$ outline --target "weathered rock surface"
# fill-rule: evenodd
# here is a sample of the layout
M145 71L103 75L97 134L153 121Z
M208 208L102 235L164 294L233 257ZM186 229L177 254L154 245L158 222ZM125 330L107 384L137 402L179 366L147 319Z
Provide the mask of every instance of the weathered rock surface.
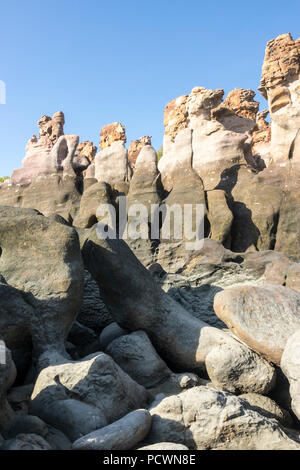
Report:
M131 169L133 169L134 171L136 161L141 150L145 145L150 145L151 147L151 136L143 136L138 139L131 142L128 149L128 158Z
M101 220L101 216L97 216L97 211L101 203L102 204L111 204L111 200L109 186L106 182L96 182L84 190L80 203L79 211L73 222L73 225L83 228L89 228L100 220Z
M276 374L275 370L268 362L245 346L237 342L229 345L225 344L217 346L210 351L206 357L205 361L207 372L214 386L222 390L237 394L244 393L250 390L257 393L266 394L274 387L276 379Z
M100 134L101 141L100 142L100 146L101 150L103 150L108 147L112 145L113 142L118 141L126 142L126 135L125 128L122 124L118 122L114 122L114 123L106 125L101 129Z
M236 253L225 249L222 245L211 239L205 239L202 250L190 253L184 266L174 273L166 267L167 274L162 268L160 274L156 279L160 284L162 288L195 317L206 322L210 325L225 328L224 322L216 316L213 306L215 295L224 289L246 285L260 285L266 281L276 285L286 286L292 289L300 291L300 264L289 257L275 251ZM169 259L169 264L172 268L172 263Z
M266 284L262 286L254 286L234 287L218 293L215 298L214 305L215 311L218 317L222 319L234 334L256 351L275 363L280 364L281 357L287 341L290 336L300 327L300 297L299 293L286 287Z
M135 382L115 364L111 358L104 353L100 353L89 356L78 362L68 361L62 357L57 357L56 362L50 356L50 366L43 369L38 376L32 396L31 412L67 435L72 442L117 420L133 410L145 406L148 396L146 390Z
M118 324L127 329L135 331L140 329L145 331L161 357L178 370L184 371L188 370L199 374L205 370L205 358L212 348L220 344L235 344L236 340L229 334L213 327L189 314L183 307L164 292L146 269L136 258L125 243L121 240L100 240L97 236L97 229L93 228L80 233L83 257L86 267L101 287L104 295L105 302ZM144 292L141 297L137 298L136 292ZM121 268L126 264L126 272ZM151 308L154 303L155 309Z
M299 420L300 418L300 353L300 328L295 333L291 335L286 344L281 360L281 367L284 373L288 379L290 384L290 392L292 400L292 408Z
M170 441L185 445L190 449L207 450L211 449L252 450L267 450L300 449L300 443L293 440L286 434L275 419L270 419L254 411L246 402L231 394L214 390L207 387L195 387L176 396L168 397L153 405L150 411L152 418L152 427L147 439L148 443Z
M157 205L161 203L159 177L157 166L157 155L155 149L149 145L145 145L141 150L135 164L135 170L130 185L129 191L126 200L128 217L126 230L127 236L126 241L135 254L146 267L152 263L154 249L159 239L159 232L153 236L151 230L151 222L152 206ZM143 238L135 238L143 233Z
M70 227L53 221L32 210L24 209L1 207L0 236L1 255L0 262L0 271L2 276L1 289L1 306L0 327L1 333L8 346L13 348L24 344L26 337L32 340L36 354L51 348L57 351L64 352L64 341L78 312L82 298L83 278L83 268L77 233Z
M222 179L224 171L234 165L246 162L244 151L244 143L248 138L246 132L252 129L255 124L255 116L259 105L253 101L254 93L250 90L235 90L229 95L221 106L224 90L208 90L202 87L195 87L189 96L185 95L168 104L165 113L165 119L164 123L166 127L163 147L165 152L159 163L159 167L165 189L170 190L173 185L172 171L176 164L176 155L180 147L176 142L181 134L188 128L193 132L189 148L185 143L186 151L193 152L193 168L202 179L206 190L215 189Z
M231 231L233 219L233 215L230 209L228 204L228 200L226 194L223 190L215 190L206 192L208 213L208 217L210 224L210 237L215 240L223 244L226 248L230 248L231 244Z
M12 184L27 184L33 182L37 177L49 176L52 174L60 173L64 176L75 176L75 172L84 169L88 166L89 162L84 163L79 157L78 153L75 157L75 153L79 140L78 136L72 135L64 135L63 128L65 122L63 112L58 112L53 115L52 119L48 116L44 116L39 120L38 125L40 128L38 140L35 134L28 142L26 148L26 154L22 164L22 168L14 171L11 178Z
M97 430L75 441L72 446L73 450L130 450L147 436L151 427L151 415L147 410L139 409L128 414L119 420L99 430Z
M292 427L293 423L293 419L288 411L280 407L275 401L268 397L255 393L244 393L246 394L239 395L239 399L246 400L249 405L260 414L272 419L273 418L278 420L280 424L286 427Z
M71 224L79 209L81 194L79 190L77 181L75 177L67 176L63 178L61 174L51 174L53 175L40 177L36 179L29 185L22 186L13 184L6 187L0 186L0 195L1 205L25 208L33 208L39 211L46 216L58 214Z
M110 355L119 366L138 383L148 388L152 388L171 377L172 373L165 363L160 358L153 347L147 335L144 331L137 331L128 335L122 336L112 341L106 349L106 353Z
M130 171L128 161L128 155L123 140L114 140L109 146L105 146L95 157L95 178L100 182L105 182L113 186L121 182L127 182L129 179Z
M60 431L48 425L36 416L29 415L21 416L19 415L13 419L10 427L5 431L4 436L6 440L17 439L20 434L24 435L30 434L34 434L42 437L46 441L47 441L51 448L57 450L67 450L71 449L71 443L67 437Z
M298 131L300 127L299 96L298 90L299 86L300 60L300 42L298 38L295 42L289 33L286 33L278 36L267 43L261 81L260 90L268 102L271 120L271 155L274 162L284 162L288 163L289 160L295 160L299 161L299 139L297 140Z

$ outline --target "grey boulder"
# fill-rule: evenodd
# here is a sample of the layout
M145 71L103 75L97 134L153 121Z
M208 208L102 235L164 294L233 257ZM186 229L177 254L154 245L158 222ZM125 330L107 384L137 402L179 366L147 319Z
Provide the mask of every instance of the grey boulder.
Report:
M144 387L140 386L118 367L110 357L103 353L91 355L77 362L67 361L64 357L57 358L56 363L50 358L50 363L55 364L44 368L38 376L32 396L30 412L64 433L72 442L89 433L106 426L122 417L131 411L145 406L148 399L148 394ZM46 357L45 362L49 361Z
M73 443L73 450L129 450L131 449L146 437L151 427L151 415L146 409L138 409L128 414L119 420L99 430L97 430L81 438Z
M236 394L250 392L254 392L263 394L267 394L275 386L276 378L276 369L263 358L250 349L245 345L237 341L230 344L224 344L214 347L208 354L205 361L207 372L213 384L216 388Z
M206 450L212 449L245 450L277 450L300 449L300 442L292 439L284 431L276 420L268 418L254 411L245 401L229 393L214 390L209 387L195 387L180 394L157 401L150 410L152 417L152 426L151 431L147 438L147 444L169 441L186 445L189 449Z

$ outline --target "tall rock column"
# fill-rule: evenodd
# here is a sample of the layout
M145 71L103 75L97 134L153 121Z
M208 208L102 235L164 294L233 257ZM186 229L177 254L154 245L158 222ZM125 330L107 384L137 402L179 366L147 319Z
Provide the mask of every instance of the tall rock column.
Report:
M114 122L116 123L109 124L103 127L100 133L101 140L100 143L100 150L95 158L95 178L99 181L105 182L109 184L113 187L119 183L124 183L129 181L130 177L130 170L128 162L128 153L125 147L126 139L125 127L120 122Z
M295 41L289 33L281 35L267 43L262 71L261 83L259 88L262 94L268 101L271 120L272 120L271 129L272 136L271 141L271 153L274 163L279 162L286 163L291 160L300 162L300 140L299 136L300 122L300 38Z

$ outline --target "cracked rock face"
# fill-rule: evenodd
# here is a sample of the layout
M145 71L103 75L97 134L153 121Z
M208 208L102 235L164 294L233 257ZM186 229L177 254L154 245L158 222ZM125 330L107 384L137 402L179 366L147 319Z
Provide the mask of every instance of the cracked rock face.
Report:
M190 154L192 159L192 168L202 179L206 190L211 190L216 188L223 178L225 170L236 164L246 163L245 156L244 143L249 137L248 133L255 125L255 118L258 108L258 103L253 100L255 93L250 90L233 90L222 104L224 93L223 89L211 90L200 87L194 87L189 95L184 95L169 103L166 108L164 120L165 132L163 146L163 156L159 162L159 167L163 185L168 192L174 186L173 175L184 155ZM190 144L184 139L188 128L192 134Z

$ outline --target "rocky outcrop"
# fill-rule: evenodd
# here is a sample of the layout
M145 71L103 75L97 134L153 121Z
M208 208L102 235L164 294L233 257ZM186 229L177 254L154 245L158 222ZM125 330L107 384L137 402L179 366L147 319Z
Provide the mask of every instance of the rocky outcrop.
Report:
M269 166L271 162L270 148L271 136L271 123L266 120L270 110L263 110L257 114L256 120L256 124L252 132L252 136L251 151L252 155L256 160L258 157L261 161L261 165Z
M298 147L299 143L297 137L300 126L299 97L298 89L299 85L300 61L300 43L299 39L294 41L291 35L289 33L281 35L267 43L262 73L261 83L259 88L263 95L268 101L271 119L271 130L272 134L271 145L271 155L274 162L284 162L288 164L289 160L299 161L300 151Z
M126 143L126 137L125 128L122 124L118 122L114 122L114 123L106 125L101 129L100 134L100 146L101 150L103 150L112 145L113 142L120 141Z
M214 90L208 90L202 87L195 87L189 96L185 95L169 103L166 108L164 122L166 127L163 146L164 152L159 164L159 168L162 175L162 179L165 189L169 190L173 187L172 174L177 165L178 146L180 151L182 144L176 144L176 140L187 127L192 130L192 138L190 144L185 142L184 151L193 155L192 167L202 179L206 190L215 189L224 176L224 171L236 164L246 163L244 151L244 144L248 137L246 132L251 130L255 124L255 116L259 106L253 99L255 93L250 90L235 90L229 94L223 104L222 102L224 91L220 89Z
M158 206L161 202L161 190L158 170L157 167L157 155L155 149L149 145L145 145L141 150L136 161L135 168L126 200L128 217L126 229L127 238L123 235L132 250L145 266L149 266L153 260L153 253L159 239L159 232L152 237L151 232L151 221L152 206ZM143 238L137 238L138 234L144 232ZM140 221L142 225L137 231L136 229ZM143 213L139 213L142 208Z
M77 162L73 161L75 156L75 152L79 141L78 137L74 135L64 135L63 128L64 122L64 115L61 111L53 115L52 119L48 116L44 116L39 120L38 125L40 127L39 138L34 135L28 142L26 148L26 154L22 164L22 168L14 171L11 178L12 184L26 184L30 183L39 177L43 177L58 173L62 173L64 175L75 176L75 172L80 166L77 155Z
M92 144L94 143L89 141L85 141L79 143L76 148L75 154L73 158L73 168L76 174L79 175L82 173L85 177L87 174L87 168L93 164L95 156L97 151L97 147Z
M134 170L136 161L141 150L145 145L150 145L151 147L151 136L143 136L138 139L131 142L128 149L128 157L130 166L132 170Z
M95 156L95 178L100 182L105 182L109 184L113 187L120 183L129 182L130 170L128 160L128 153L123 140L115 140L108 145L104 145L104 148Z

